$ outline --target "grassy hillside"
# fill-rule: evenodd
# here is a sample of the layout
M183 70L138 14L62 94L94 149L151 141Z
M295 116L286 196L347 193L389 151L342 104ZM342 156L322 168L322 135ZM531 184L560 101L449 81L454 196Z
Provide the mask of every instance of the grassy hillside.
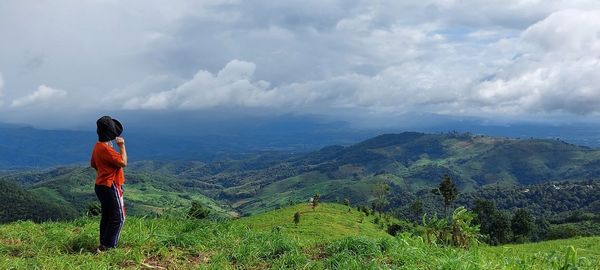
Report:
M148 215L160 214L166 209L184 210L189 208L192 201L198 201L212 210L215 214L225 216L236 215L228 207L219 203L200 193L197 189L180 185L177 179L171 175L142 171L126 170L125 203L129 214ZM10 182L16 182L27 188L30 193L36 197L70 209L76 209L81 213L85 212L89 204L98 202L94 190L95 173L92 168L71 167L39 172L20 172L11 174L0 179ZM13 207L7 204L0 205L0 209Z
M534 255L538 253L551 253L563 250L567 247L571 246L576 247L576 252L578 256L590 258L600 258L600 237L586 237L582 238L578 238L557 240L546 241L538 243L514 244L501 246L489 247L485 248L488 252L499 255L502 254L507 253L527 255Z
M294 239L301 245L306 246L335 240L350 236L383 237L388 236L383 227L373 223L374 217L366 217L363 213L349 207L337 204L320 204L314 211L307 203L287 207L269 212L243 218L236 221L236 223L242 224L253 230L260 231L270 231L274 228L280 231L283 235ZM296 212L300 213L300 222L297 226L293 222L293 217Z
M77 211L72 207L58 204L46 199L37 197L35 194L16 185L16 184L7 182L0 180L0 223L2 223L19 220L32 220L36 221L70 219L77 217L78 215Z
M174 218L130 218L126 221L121 239L120 248L98 254L93 251L97 243L97 220L85 218L65 223L48 222L41 224L29 222L18 222L0 226L0 269L6 269L137 269L141 268L150 269L385 269L389 268L410 269L560 269L599 269L600 256L596 253L600 249L598 237L502 247L475 247L468 251L458 249L426 245L421 238L404 235L393 237L386 234L364 214L341 205L323 204L313 212L307 205L298 205L238 220L220 222L189 220ZM300 222L297 226L292 223L292 214L298 211L303 212Z

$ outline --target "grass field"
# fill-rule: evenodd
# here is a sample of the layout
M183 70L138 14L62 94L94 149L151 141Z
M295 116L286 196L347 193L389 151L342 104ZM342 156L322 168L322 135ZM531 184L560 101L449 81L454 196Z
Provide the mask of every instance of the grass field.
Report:
M515 244L496 247L488 247L487 250L499 254L505 252L513 252L517 254L531 255L540 252L550 253L564 249L565 247L572 246L577 247L577 254L581 256L592 258L600 258L600 237L584 237L582 238L577 238L558 240L546 241L538 243Z
M353 209L349 212L348 207L335 204L322 204L313 211L308 205L302 204L232 221L200 221L173 217L151 218L129 217L125 224L119 248L96 254L98 219L84 218L69 222L50 222L39 224L31 222L17 222L0 226L0 269L600 269L599 237L584 238L497 247L478 246L467 251L453 248L432 246L425 243L421 238L404 234L394 237L387 235L374 220L373 216L367 216ZM293 223L294 212L302 212L298 226Z

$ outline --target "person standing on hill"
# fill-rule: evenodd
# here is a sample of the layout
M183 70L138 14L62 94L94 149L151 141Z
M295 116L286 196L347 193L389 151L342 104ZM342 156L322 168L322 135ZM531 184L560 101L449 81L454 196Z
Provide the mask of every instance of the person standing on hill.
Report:
M117 246L121 230L125 217L125 209L123 205L123 191L122 187L125 181L123 168L127 166L127 154L125 146L125 140L120 136L123 131L123 127L120 122L108 116L104 116L96 121L97 127L98 141L94 147L91 158L91 167L95 169L97 173L95 184L95 192L101 204L100 237L100 245L98 249L101 251ZM119 149L119 153L114 149L112 142L114 139Z

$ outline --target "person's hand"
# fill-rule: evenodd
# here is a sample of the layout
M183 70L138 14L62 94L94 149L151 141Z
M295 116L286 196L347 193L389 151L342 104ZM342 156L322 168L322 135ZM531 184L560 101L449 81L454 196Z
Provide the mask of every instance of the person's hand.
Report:
M115 142L116 140L116 144L120 147L123 147L125 145L125 141L124 138L120 137L116 137Z

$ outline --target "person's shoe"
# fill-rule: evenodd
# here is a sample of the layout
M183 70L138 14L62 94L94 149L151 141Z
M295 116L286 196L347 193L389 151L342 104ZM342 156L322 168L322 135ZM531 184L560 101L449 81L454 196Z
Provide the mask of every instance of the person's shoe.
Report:
M108 248L102 245L99 245L96 250L96 253L101 253L107 250Z

